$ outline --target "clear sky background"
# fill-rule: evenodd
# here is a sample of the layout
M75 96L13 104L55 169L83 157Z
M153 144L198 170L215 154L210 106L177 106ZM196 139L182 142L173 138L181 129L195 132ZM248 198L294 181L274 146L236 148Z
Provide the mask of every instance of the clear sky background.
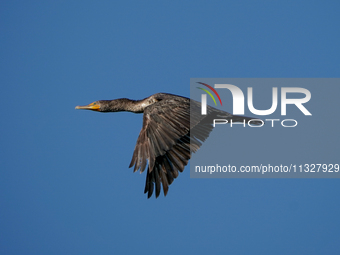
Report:
M133 173L128 167L142 123L142 115L127 113L108 114L74 110L74 106L91 103L96 100L126 97L138 100L160 91L189 96L190 77L340 77L339 58L339 1L333 1L87 1L2 1L0 7L0 62L1 106L0 165L0 254L226 254L340 254L340 228L339 179L190 179L189 166L172 184L167 197L146 199L144 194L145 174ZM321 153L334 155L339 152L338 134L333 127L327 134L329 144L309 143L303 152L305 158L318 147ZM250 162L264 152L255 148L245 156L245 163ZM283 158L290 147L281 143L275 148ZM312 129L308 132L312 141L322 134L323 129ZM300 134L290 133L291 139L299 143ZM321 113L314 121L321 121L323 117ZM275 144L275 136L262 139L271 139ZM319 99L329 103L326 96ZM228 155L234 155L231 146Z

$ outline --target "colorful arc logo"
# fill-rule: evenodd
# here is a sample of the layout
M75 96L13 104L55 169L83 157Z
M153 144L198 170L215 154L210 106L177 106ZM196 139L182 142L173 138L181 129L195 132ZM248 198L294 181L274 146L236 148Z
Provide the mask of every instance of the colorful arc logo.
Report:
M213 91L218 98L220 102L220 103L222 107L222 102L219 95L215 89L209 85L201 82L196 82L203 85L207 87ZM208 90L203 88L197 87L197 88L202 90L206 92L206 93L210 95L210 96L213 100L215 104L216 105L217 105L216 101L213 95Z

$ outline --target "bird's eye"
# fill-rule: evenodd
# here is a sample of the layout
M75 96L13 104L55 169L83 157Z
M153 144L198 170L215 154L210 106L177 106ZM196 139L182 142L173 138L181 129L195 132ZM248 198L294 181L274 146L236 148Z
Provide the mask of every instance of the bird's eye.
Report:
M93 105L96 105L96 103L93 103Z

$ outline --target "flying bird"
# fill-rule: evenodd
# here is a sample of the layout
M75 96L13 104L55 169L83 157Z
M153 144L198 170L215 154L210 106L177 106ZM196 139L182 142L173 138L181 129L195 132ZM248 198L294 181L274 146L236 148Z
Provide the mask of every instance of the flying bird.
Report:
M170 185L188 163L192 153L197 151L209 135L213 128L213 119L226 119L235 122L240 122L252 120L252 118L241 116L233 115L227 112L207 106L207 115L201 115L201 103L188 98L176 95L165 93L158 93L141 100L132 100L125 98L110 100L99 100L85 106L76 106L76 109L83 109L101 112L117 112L126 111L136 113L143 113L143 125L136 143L131 162L129 167L134 167L134 172L138 171L142 172L147 168L146 181L144 192L150 198L155 190L156 199L160 194L161 186L163 187L164 196L166 196ZM263 122L254 120L251 123L259 125Z

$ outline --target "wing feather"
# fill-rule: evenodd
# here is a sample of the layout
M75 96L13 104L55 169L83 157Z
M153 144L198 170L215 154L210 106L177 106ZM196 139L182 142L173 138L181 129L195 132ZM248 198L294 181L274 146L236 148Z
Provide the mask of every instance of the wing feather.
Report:
M197 114L190 115L190 110L193 114L193 109L190 105L190 99L181 97L172 96L170 99L163 99L145 108L143 118L143 126L138 138L130 165L130 167L134 166L134 171L140 170L142 173L148 166L144 193L148 193L148 199L152 196L155 186L155 194L158 198L162 185L165 196L168 191L168 187L184 168L187 165L192 153L198 150L202 143L209 135L212 129L211 121L206 124L200 123L205 118L200 113L200 108L198 104L194 110Z

